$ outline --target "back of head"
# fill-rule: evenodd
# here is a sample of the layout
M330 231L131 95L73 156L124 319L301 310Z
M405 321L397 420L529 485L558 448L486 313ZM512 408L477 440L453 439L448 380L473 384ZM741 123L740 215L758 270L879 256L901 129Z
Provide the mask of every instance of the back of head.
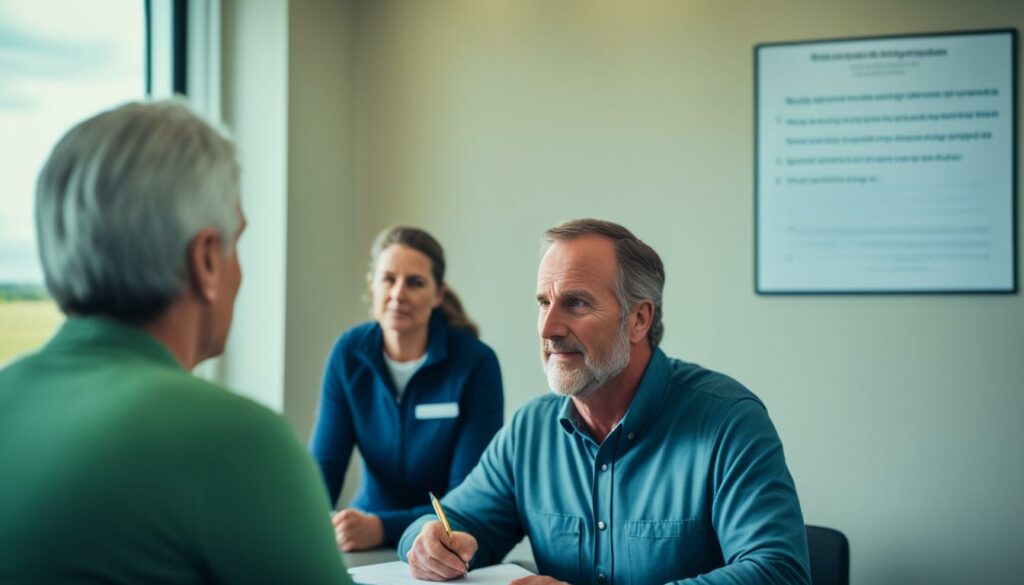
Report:
M649 300L654 304L654 310L648 336L652 347L658 346L664 334L664 325L662 321L662 297L665 279L664 266L657 252L622 225L609 221L587 218L565 221L543 233L545 246L561 241L571 240L588 235L599 235L610 239L614 242L618 267L615 292L619 302L623 319L631 308L640 301Z
M178 99L148 103L129 103L76 124L55 146L39 175L36 191L36 224L40 255L47 287L61 309L67 313L101 315L133 323L144 323L160 316L183 290L187 279L187 245L203 227L216 227L224 242L233 242L232 234L239 228L239 168L233 143Z
M418 228L403 226L397 226L383 230L378 234L371 248L370 267L368 278L372 278L378 257L382 251L392 245L402 245L418 251L426 256L431 261L431 272L437 286L446 286L441 305L437 308L445 317L450 326L466 331L475 336L479 336L479 329L466 313L459 298L445 282L446 261L443 248L433 236L424 230Z

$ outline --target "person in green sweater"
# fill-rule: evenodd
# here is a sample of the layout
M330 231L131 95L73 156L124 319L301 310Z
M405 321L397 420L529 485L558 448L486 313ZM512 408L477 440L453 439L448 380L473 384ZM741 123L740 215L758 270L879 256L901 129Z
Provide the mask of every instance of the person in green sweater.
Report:
M246 224L239 204L239 168L232 142L179 101L127 104L88 119L71 129L53 149L39 176L36 194L36 229L47 288L68 319L44 347L0 370L0 583L246 583L351 583L335 545L325 493L313 460L278 414L189 373L196 364L223 351L241 278L236 243Z

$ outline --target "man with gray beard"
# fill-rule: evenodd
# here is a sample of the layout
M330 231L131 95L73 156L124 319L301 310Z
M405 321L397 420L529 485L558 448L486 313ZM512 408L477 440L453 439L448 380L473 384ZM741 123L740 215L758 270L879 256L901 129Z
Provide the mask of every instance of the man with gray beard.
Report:
M529 537L540 575L514 581L518 585L570 583L640 585L683 583L695 585L754 584L806 584L810 582L805 530L795 487L785 463L782 445L762 402L734 379L667 356L658 348L664 331L661 306L665 272L658 254L624 227L610 222L589 219L566 222L547 231L537 282L541 359L553 394L535 399L516 412L496 437L466 480L442 500L453 530L451 536L429 515L408 527L399 544L399 555L409 562L413 576L435 582L461 577L467 569L499 562L524 535Z

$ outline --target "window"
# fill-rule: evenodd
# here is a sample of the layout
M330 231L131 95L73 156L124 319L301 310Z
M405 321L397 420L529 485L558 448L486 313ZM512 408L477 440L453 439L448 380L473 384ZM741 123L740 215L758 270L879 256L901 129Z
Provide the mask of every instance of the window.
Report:
M4 172L0 174L0 364L43 343L63 318L46 294L36 249L33 208L35 179L52 146L70 126L88 116L128 100L144 98L146 90L146 4L140 0L91 0L85 3L62 0L0 0L0 160L4 160Z

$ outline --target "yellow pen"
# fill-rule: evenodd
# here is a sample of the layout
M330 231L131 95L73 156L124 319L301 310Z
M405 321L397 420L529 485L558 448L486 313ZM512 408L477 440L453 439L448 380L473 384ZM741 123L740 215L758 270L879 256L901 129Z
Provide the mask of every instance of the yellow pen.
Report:
M449 522L440 503L440 502L432 492L428 492L433 508L448 536L450 541L453 541L453 537L451 527ZM466 563L466 569L468 572L468 563ZM453 549L452 552L459 556Z
M428 492L430 498L435 512L443 526L450 539L452 536L452 532L450 524L439 501L432 492Z

